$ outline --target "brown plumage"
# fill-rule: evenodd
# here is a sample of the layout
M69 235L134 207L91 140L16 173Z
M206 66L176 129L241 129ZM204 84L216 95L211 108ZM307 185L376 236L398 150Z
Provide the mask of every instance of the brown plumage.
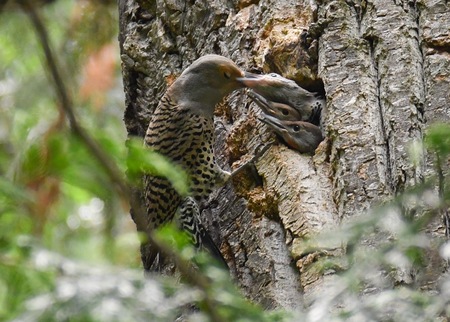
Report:
M325 100L314 93L308 91L297 85L295 81L285 78L278 74L274 73L259 75L253 77L249 77L243 83L254 91L273 103L280 103L285 104L295 109L301 117L300 121L307 121L314 124L319 125L320 121L320 113L325 105Z
M193 227L192 232L195 243L201 246L205 239L200 236L205 233L197 230L201 225L198 215L189 215L198 211L198 206L193 205L194 199L198 202L205 200L216 186L228 180L230 173L223 170L217 165L213 151L214 141L214 129L213 114L215 107L226 95L235 90L244 87L245 73L229 59L216 55L206 55L193 62L168 89L151 117L145 138L145 145L150 148L162 154L183 167L190 177L191 182L190 197L185 200L177 193L168 180L164 178L148 175L144 177L145 203L148 210L148 226L152 230L173 219L178 208L180 212L181 227ZM156 256L155 251L151 249L151 245L144 244L141 250L143 263L146 270L150 268ZM218 251L215 245L205 245L214 253Z
M287 79L275 73L255 76L244 82L252 89L248 94L253 101L261 108L262 112L259 119L266 124L279 135L284 142L291 148L303 153L313 153L323 138L320 126L321 114L322 110L325 105L325 100L299 86L292 80Z
M323 139L321 131L319 127L308 122L300 121L292 121L282 120L264 113L261 113L260 120L274 130L289 147L302 153L313 153Z
M297 110L290 106L286 104L269 101L262 96L252 91L248 91L248 95L261 109L265 114L272 116L280 120L287 120L291 121L302 120L302 118L300 114Z

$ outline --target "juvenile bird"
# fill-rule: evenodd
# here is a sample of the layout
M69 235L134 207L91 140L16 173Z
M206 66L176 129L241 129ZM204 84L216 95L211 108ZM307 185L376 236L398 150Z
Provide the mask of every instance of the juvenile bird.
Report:
M275 117L268 115L263 112L260 116L260 120L274 130L283 140L289 147L302 153L313 153L322 140L323 140L322 133L319 127L308 122L300 121L295 121L281 120Z
M262 75L256 75L259 77L250 77L244 81L244 84L249 87L255 92L261 95L268 100L273 102L286 104L296 109L301 117L300 121L307 121L314 124L319 125L320 121L320 113L325 104L325 100L315 93L310 92L297 85L295 81L285 78L278 74L274 73Z
M206 246L213 254L220 255L215 245L206 245L207 241L213 241L206 234L199 221L199 210L196 202L205 201L215 187L226 182L230 178L230 173L223 170L217 165L213 150L214 142L214 128L213 115L215 107L227 95L233 91L244 87L245 82L250 74L246 74L230 59L217 55L206 55L192 63L167 90L151 117L144 141L146 146L162 154L183 167L190 177L190 195L185 199L179 195L166 178L149 175L144 175L144 197L145 205L148 211L148 229L152 230L172 220L178 208L180 225L192 233L194 241L199 247ZM149 270L157 254L156 250L149 243L144 243L141 247L141 252L144 269Z
M288 120L290 121L301 120L302 118L300 114L297 110L286 104L269 101L262 96L252 91L248 91L248 95L252 100L254 102L259 106L264 113L274 117L280 120Z

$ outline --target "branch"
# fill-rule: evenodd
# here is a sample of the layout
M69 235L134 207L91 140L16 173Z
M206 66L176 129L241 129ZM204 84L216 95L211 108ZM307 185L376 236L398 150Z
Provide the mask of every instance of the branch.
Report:
M218 313L216 301L210 297L211 283L205 276L198 273L189 262L180 257L175 251L165 244L154 238L153 232L148 229L146 217L146 212L139 203L134 200L132 191L117 165L115 164L98 144L84 129L78 122L75 115L72 101L63 79L60 73L60 69L51 48L48 33L37 11L31 1L27 0L19 0L18 3L28 15L31 21L42 46L45 57L45 61L50 72L55 90L62 108L69 121L71 131L82 141L92 154L95 159L104 167L109 178L115 184L119 194L133 207L136 213L135 219L137 227L141 227L149 241L162 253L173 258L176 265L181 273L191 285L196 286L204 292L205 311L209 314L213 321L221 322L225 320Z
M82 141L94 156L104 167L111 180L119 187L121 194L125 195L129 195L129 189L119 169L111 160L108 156L92 138L87 133L78 122L75 116L73 104L63 78L61 76L58 65L50 45L47 31L38 12L30 1L26 0L20 0L19 3L24 11L27 13L34 27L41 44L45 56L45 60L52 79L55 90L62 108L69 121L71 131L82 140Z

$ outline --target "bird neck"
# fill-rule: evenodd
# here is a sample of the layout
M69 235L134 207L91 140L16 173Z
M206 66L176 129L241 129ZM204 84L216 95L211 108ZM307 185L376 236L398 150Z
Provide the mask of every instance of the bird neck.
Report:
M192 82L186 81L181 78L176 81L171 87L168 92L174 102L175 101L182 109L188 109L191 113L209 118L213 117L215 107L220 101L214 93L210 93L206 88L202 86L197 84L197 86Z

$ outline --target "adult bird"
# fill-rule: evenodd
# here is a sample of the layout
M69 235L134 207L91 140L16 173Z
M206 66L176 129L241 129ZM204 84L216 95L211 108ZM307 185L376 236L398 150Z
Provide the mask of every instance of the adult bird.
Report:
M207 248L212 254L226 265L219 251L205 231L201 224L197 202L205 201L215 187L226 182L230 178L230 173L221 169L216 162L213 149L214 143L214 125L213 116L216 105L223 100L225 96L235 90L245 87L244 83L248 77L258 78L245 72L229 59L218 55L205 55L192 63L166 91L150 119L144 142L147 147L165 156L182 167L190 177L190 195L185 198L178 193L166 178L152 175L145 175L143 180L144 186L144 204L147 210L148 230L153 230L172 220L178 211L178 217L181 222L180 227L190 230L195 246ZM145 270L150 270L157 254L156 249L145 241L141 246L141 255Z

